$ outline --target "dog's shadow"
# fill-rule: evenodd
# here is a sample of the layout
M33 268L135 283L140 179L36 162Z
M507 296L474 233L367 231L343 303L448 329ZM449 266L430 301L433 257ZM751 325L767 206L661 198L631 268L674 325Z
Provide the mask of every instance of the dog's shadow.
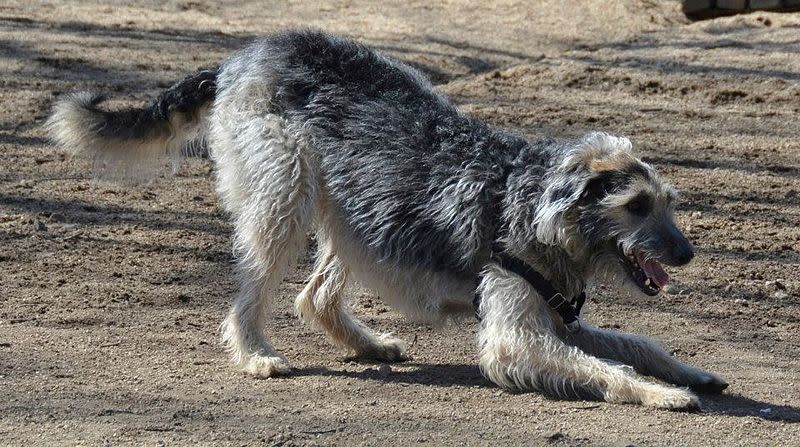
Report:
M482 375L477 365L471 364L432 364L412 362L401 363L401 367L390 366L390 370L378 367L379 363L359 361L359 365L372 365L376 367L355 371L318 367L292 369L291 376L318 376L337 377L405 384L447 387L458 386L462 387L493 388L497 387ZM701 413L737 417L755 417L767 420L791 423L800 423L800 408L790 405L779 405L753 399L738 394L725 393L721 394L699 394L704 405ZM590 396L574 396L578 399L595 400ZM549 399L566 401L575 399L561 399L551 396L545 396Z
M367 380L374 380L389 383L396 383L447 387L454 386L487 388L494 387L481 373L477 365L459 364L432 364L412 362L406 362L390 365L390 370L381 370L380 364L362 360L357 363L363 366L374 365L375 367L357 371L351 371L340 369L332 369L321 367L301 368L293 369L290 376L317 376L340 377Z
M753 399L737 394L722 393L724 394L700 394L703 405L703 412L708 413L726 416L745 417L755 417L767 420L791 423L800 423L800 408L792 405L779 405Z

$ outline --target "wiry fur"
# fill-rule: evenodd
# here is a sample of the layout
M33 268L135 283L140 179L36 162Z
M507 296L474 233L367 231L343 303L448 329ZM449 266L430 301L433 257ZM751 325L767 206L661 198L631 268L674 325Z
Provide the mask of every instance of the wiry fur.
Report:
M166 161L174 161L184 155L193 155L202 149L206 132L208 110L206 104L214 98L216 70L204 70L187 77L159 95L147 109L129 109L107 112L96 107L106 98L102 95L80 92L66 95L57 102L46 125L54 141L74 154L88 158L94 162L95 175L116 178L140 179L151 175Z
M100 160L122 156L148 159L175 152L189 141L205 139L216 166L217 190L235 225L234 247L242 286L222 327L223 339L236 364L253 375L265 377L288 372L289 365L264 336L265 314L279 282L304 249L307 231L316 231L319 249L315 269L295 303L299 316L323 329L335 343L361 356L393 361L407 358L403 342L388 335L375 334L353 316L345 301L345 286L352 280L370 288L410 318L432 322L471 314L474 291L481 295L480 364L488 379L510 389L534 389L558 396L588 395L614 402L630 402L665 408L692 408L700 403L688 390L643 381L628 369L600 358L629 364L638 371L678 385L719 390L726 386L720 378L678 362L651 340L593 328L584 321L581 333L568 335L561 321L527 282L491 261L493 251L503 251L527 261L567 297L579 294L601 266L615 274L622 272L618 253L636 252L671 265L683 265L692 257L691 247L674 225L671 208L676 193L633 155L630 140L596 132L577 139L526 139L463 115L415 70L362 45L313 31L279 33L241 50L217 69L191 76L170 89L181 95L163 95L149 108L110 113L99 109L93 96L73 95L59 102L48 125L56 141L73 151ZM631 215L636 199L647 205L647 215Z

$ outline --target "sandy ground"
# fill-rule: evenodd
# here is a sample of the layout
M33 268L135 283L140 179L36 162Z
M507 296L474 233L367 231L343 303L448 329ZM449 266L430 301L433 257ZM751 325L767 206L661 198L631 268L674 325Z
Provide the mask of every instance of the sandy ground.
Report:
M800 142L800 14L760 13L691 24L680 15L677 2L604 0L515 2L410 1L400 5L361 1L314 2L116 1L4 1L0 6L0 353L0 445L521 445L800 446ZM704 396L702 413L676 413L598 402L548 400L537 394L509 394L487 382L476 367L474 321L438 330L407 323L366 290L354 289L354 308L370 326L395 333L412 343L413 361L379 371L379 365L349 361L318 332L295 319L291 303L309 270L307 258L281 288L268 332L295 368L290 377L257 381L232 369L218 342L217 329L234 289L229 249L230 227L212 190L212 166L205 160L191 160L175 176L136 186L93 181L84 162L67 159L47 142L41 126L54 98L62 92L87 89L111 93L122 104L138 104L190 71L215 64L256 35L293 26L313 26L361 39L421 68L467 112L530 135L603 129L630 136L646 158L684 193L677 215L699 252L692 266L671 272L677 283L671 293L651 299L620 297L611 288L595 291L588 304L594 324L657 337L680 358L724 375L732 385L722 396Z

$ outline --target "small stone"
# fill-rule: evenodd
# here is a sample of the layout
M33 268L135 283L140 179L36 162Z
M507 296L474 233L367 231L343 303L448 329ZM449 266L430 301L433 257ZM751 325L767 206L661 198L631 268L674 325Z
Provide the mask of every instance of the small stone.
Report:
M786 292L782 291L778 291L773 294L774 299L783 300L787 298L788 298L789 295Z
M388 376L392 371L392 369L390 365L386 364L381 364L378 369L379 374L383 376Z
M778 291L778 292L786 290L786 286L779 280L769 280L764 283L765 288L769 291Z
M690 287L676 283L672 283L665 286L664 290L667 294L674 295L683 295L691 293L693 291Z
M546 432L543 437L551 441L562 439L565 437L565 434L559 431L555 430L555 431Z
M702 217L702 212L698 211L696 211L691 214L692 219L693 218L698 219Z

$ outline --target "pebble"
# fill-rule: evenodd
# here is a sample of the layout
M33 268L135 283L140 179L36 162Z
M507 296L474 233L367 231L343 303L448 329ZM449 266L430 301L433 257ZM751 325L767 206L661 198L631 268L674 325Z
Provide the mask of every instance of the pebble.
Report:
M667 285L664 290L667 294L674 295L678 295L691 293L692 289L690 287L678 284L673 283Z
M702 217L702 213L700 211L696 211L691 214L691 217L697 219Z
M788 298L789 295L786 292L782 291L778 291L773 294L774 299L783 300L787 298Z
M559 431L555 430L555 431L546 432L543 436L544 438L552 441L561 439L567 436L563 433Z
M784 284L779 280L771 280L765 282L765 286L769 289L778 290L785 290L786 288Z

